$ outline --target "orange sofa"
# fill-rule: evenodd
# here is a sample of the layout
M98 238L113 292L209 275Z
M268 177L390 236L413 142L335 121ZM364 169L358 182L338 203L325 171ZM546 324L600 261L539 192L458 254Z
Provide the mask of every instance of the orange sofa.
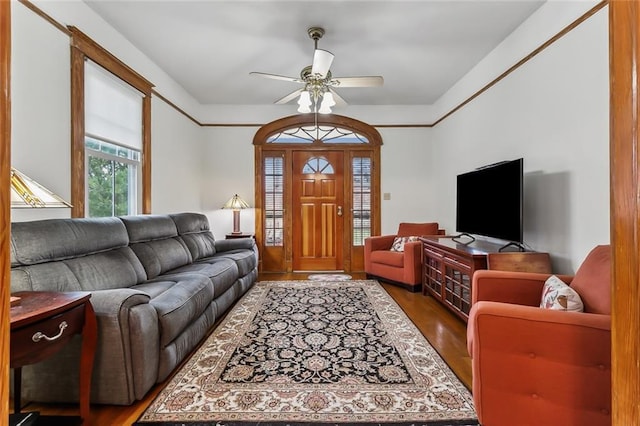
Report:
M480 423L484 426L611 425L611 321L610 246L604 245L593 248L574 276L558 276L578 293L584 305L584 312L570 312L540 308L542 289L549 274L484 270L476 272L473 277L472 302L467 331L468 350L472 360L474 402Z
M408 242L404 244L404 251L396 251L390 250L396 237L426 236L444 234L444 230L440 232L438 222L424 223L405 223L400 223L397 234L393 235L376 236L365 239L364 254L365 272L368 277L399 285L411 291L420 291L422 279L422 246L420 241Z

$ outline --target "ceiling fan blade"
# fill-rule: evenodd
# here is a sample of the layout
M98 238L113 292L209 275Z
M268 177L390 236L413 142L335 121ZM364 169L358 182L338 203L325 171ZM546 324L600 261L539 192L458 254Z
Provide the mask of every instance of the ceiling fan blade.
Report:
M320 74L322 78L325 78L331 66L334 56L331 52L324 50L320 49L316 49L314 53L314 57L312 67L312 74Z
M383 76L359 76L355 77L334 77L331 82L335 82L336 87L371 87L382 86L384 81Z
M333 97L334 100L336 104L334 105L337 107L343 107L348 105L347 103L334 89L330 88L329 87L329 91L332 93Z
M290 93L278 100L273 103L276 104L285 104L298 97L298 96L304 89L305 88L300 88Z
M252 75L278 80L294 82L299 83L304 83L304 81L303 81L298 78L296 78L284 76L274 74L258 72L251 72L248 74Z

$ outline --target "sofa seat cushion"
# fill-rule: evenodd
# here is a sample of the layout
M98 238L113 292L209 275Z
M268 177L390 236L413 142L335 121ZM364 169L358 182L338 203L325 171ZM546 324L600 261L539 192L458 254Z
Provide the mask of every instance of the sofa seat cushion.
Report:
M155 309L158 315L158 320L160 331L160 343L162 348L166 347L203 313L213 299L213 287L208 277L197 274L174 274L170 276L162 276L131 288L146 293L151 297L150 303Z
M219 252L213 257L199 260L197 263L204 263L217 262L221 259L227 259L233 261L237 266L239 272L239 276L244 276L248 274L257 267L257 256L253 250L239 249L235 250L231 250L223 252Z
M397 252L386 250L379 250L377 251L372 251L370 257L372 263L376 263L402 268L404 265L404 252Z
M173 270L164 276L170 276L173 274L192 273L208 277L212 284L214 293L214 299L222 294L233 285L240 276L236 263L229 259L213 257L210 262L202 262L190 264Z

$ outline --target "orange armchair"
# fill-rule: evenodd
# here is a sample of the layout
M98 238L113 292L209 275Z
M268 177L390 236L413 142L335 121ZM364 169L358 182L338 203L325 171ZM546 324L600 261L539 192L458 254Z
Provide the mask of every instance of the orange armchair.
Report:
M467 331L468 350L472 358L473 386L473 398L479 421L483 426L542 425L611 425L611 367L610 246L604 245L593 248L574 276L558 276L579 294L584 306L584 312L569 312L539 308L543 285L550 274L483 270L473 275L472 302Z
M404 251L395 251L391 250L395 237L426 236L444 234L444 230L440 232L438 222L430 223L400 223L397 235L376 236L365 239L364 254L365 273L368 277L399 285L411 291L420 291L421 287L422 255L422 246L420 240L404 243Z

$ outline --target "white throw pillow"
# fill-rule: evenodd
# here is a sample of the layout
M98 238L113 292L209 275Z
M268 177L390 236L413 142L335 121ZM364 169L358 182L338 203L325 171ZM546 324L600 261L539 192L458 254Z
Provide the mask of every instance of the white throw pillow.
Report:
M407 237L395 237L390 250L393 251L399 252L403 252L405 243L410 242L418 241L418 237L416 236L409 236Z
M556 276L552 274L546 281L543 288L540 306L542 308L567 311L582 312L584 311L584 305L578 293Z

